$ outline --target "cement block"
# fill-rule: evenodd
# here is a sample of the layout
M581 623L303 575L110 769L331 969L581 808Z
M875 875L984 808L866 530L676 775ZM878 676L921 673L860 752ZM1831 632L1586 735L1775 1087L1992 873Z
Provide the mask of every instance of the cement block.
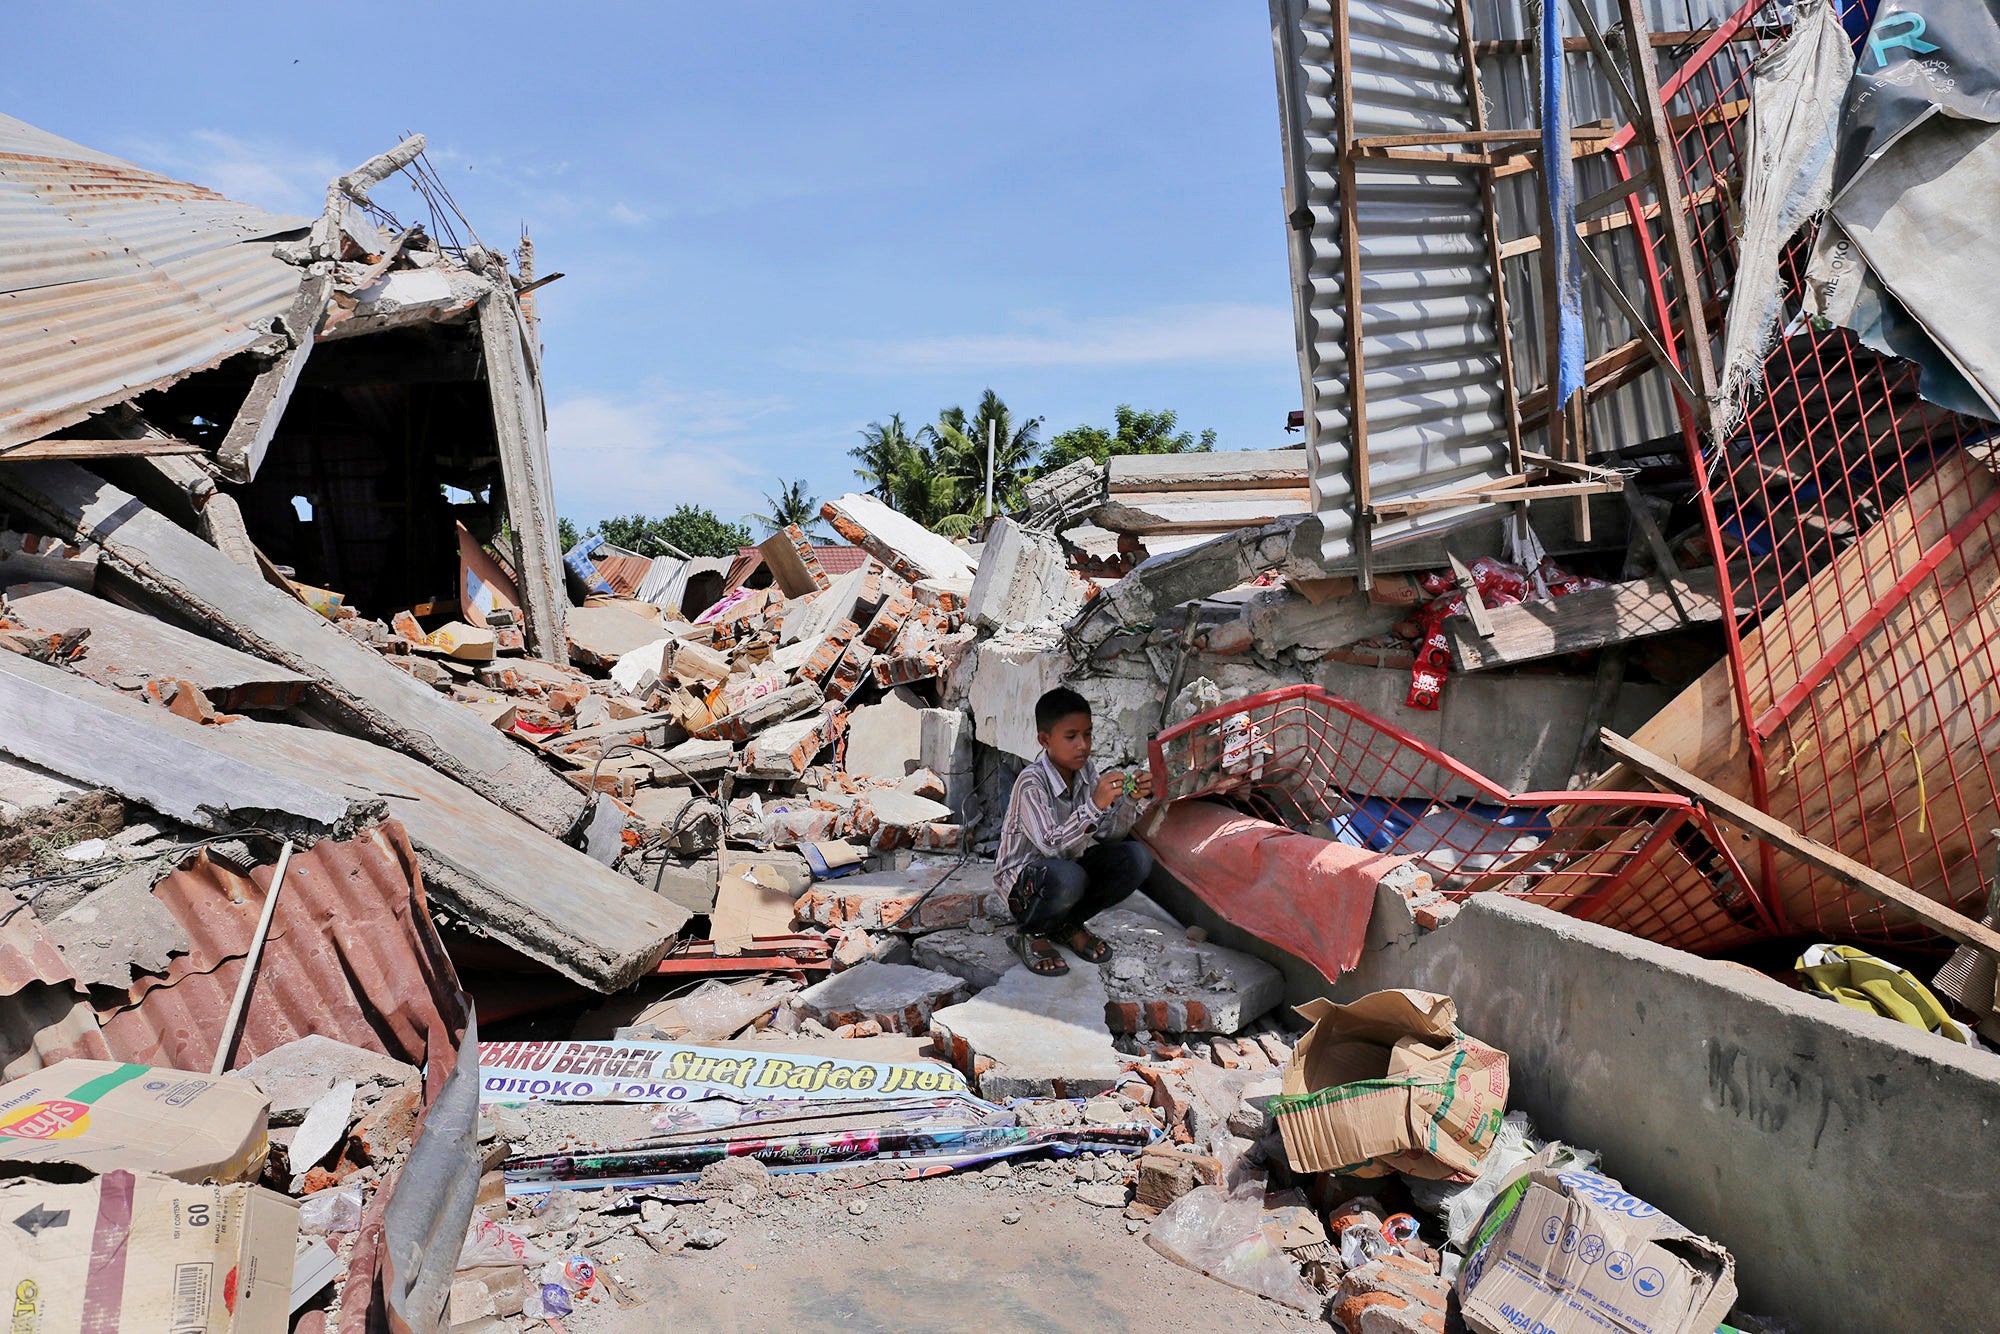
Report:
M1248 955L1213 944L1190 942L1180 927L1163 925L1157 918L1118 906L1091 919L1090 927L1112 945L1114 953L1100 967L1109 997L1104 1020L1113 1033L1188 1032L1236 1033L1282 1001L1285 982L1276 968Z
M663 625L659 619L615 604L588 607L570 607L565 618L571 659L583 665L610 668L627 654L648 646L662 638Z
M1033 626L1066 622L1083 603L1084 585L1073 577L1059 543L1051 534L1037 532L1004 518L996 522L981 552L979 566L968 597L967 616L983 629L997 630L1010 625Z
M996 984L1021 963L1008 945L1008 933L996 930L981 932L965 928L927 933L911 941L911 958L920 966L963 978L976 991L982 991Z
M676 770L691 779L705 779L718 776L734 766L735 746L729 740L692 738L665 750L665 757L672 762Z
M1041 754L1034 724L1034 705L1041 695L1063 682L1072 665L1060 642L1060 635L1052 632L1000 634L977 645L968 700L978 740L1030 762Z
M890 690L881 702L854 710L848 726L842 766L847 773L894 780L902 777L920 761L922 746L922 716L926 711L922 699L905 687Z
M1043 977L1018 964L995 984L967 1002L937 1011L931 1018L932 1041L970 1079L981 1096L996 1100L1020 1097L1083 1098L1115 1088L1121 1073L1121 1059L1103 1022L1107 993L1096 969L1067 954L1071 972L1061 977Z
M970 714L958 709L924 709L920 715L919 766L936 774L943 780L945 790L942 799L951 812L953 820L962 823L976 802L976 762Z
M821 513L843 539L864 549L902 577L913 582L936 578L969 578L974 575L962 549L870 496L850 493L824 503Z
M869 962L841 971L803 991L797 997L797 1009L831 1028L870 1021L880 1024L883 1032L921 1034L927 1031L934 1011L964 999L969 992L964 981L957 976L910 965Z
M743 771L755 777L799 777L825 746L828 721L823 715L815 715L775 725L753 737L744 748Z

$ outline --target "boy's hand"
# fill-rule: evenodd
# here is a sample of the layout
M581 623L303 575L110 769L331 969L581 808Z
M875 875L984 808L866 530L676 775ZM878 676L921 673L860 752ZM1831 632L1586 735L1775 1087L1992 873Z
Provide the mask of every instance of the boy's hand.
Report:
M1100 810L1108 809L1117 800L1124 790L1125 775L1121 772L1114 771L1101 776L1092 794L1093 804Z
M1134 798L1142 801L1150 799L1153 794L1153 784L1149 767L1136 770L1131 774L1131 791Z

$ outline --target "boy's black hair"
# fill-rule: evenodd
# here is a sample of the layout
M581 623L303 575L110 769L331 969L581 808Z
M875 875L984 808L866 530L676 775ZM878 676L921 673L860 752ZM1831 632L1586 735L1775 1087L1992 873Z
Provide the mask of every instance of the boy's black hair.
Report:
M1043 694L1037 701L1034 712L1037 733L1050 731L1063 719L1079 713L1089 716L1091 712L1090 704L1077 692L1066 687L1058 687Z

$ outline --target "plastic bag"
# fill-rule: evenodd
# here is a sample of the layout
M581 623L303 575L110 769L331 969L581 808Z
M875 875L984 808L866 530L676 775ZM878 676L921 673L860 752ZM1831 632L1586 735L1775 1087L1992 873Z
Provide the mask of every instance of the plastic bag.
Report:
M683 1040L693 1043L725 1040L776 1008L796 989L796 985L787 981L769 983L748 994L738 992L726 983L711 979L676 1001L675 1006L681 1022L688 1030Z
M533 1212L545 1229L552 1232L568 1228L576 1222L583 1210L576 1192L564 1187L557 1187L549 1192Z
M522 1234L501 1224L493 1222L475 1213L471 1221L456 1265L458 1269L493 1266L538 1264L548 1259L548 1253Z
M1157 1218L1145 1237L1148 1245L1167 1258L1227 1284L1309 1314L1318 1315L1323 1301L1301 1281L1296 1265L1262 1230L1264 1177L1248 1176L1233 1195L1214 1185L1198 1187L1169 1206Z
M301 1204L299 1226L300 1233L318 1235L354 1231L360 1227L363 1205L363 1194L359 1184L335 1189L322 1190L306 1197Z
M1490 1204L1513 1173L1549 1145L1537 1137L1532 1122L1524 1112L1514 1111L1507 1113L1475 1180L1466 1184L1403 1177L1413 1200L1422 1208L1441 1217L1449 1246L1461 1246L1468 1240ZM1557 1170L1586 1170L1595 1166L1601 1156L1595 1152L1556 1142L1552 1145L1560 1152L1550 1166Z

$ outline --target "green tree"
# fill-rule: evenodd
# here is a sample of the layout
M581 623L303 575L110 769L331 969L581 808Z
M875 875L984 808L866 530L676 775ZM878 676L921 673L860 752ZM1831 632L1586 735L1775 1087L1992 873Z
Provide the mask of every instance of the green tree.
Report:
M1101 463L1116 455L1141 454L1171 454L1212 451L1218 434L1212 429L1203 430L1198 437L1192 431L1178 430L1178 414L1170 410L1139 411L1124 403L1115 408L1115 429L1111 431L1085 424L1065 430L1051 439L1043 456L1041 471L1046 473L1086 457Z
M724 522L710 509L683 503L671 514L655 518L637 513L605 519L597 525L596 535L611 543L646 556L668 554L664 542L694 557L726 557L735 555L739 548L752 544L748 526Z
M953 480L950 512L939 516L930 524L937 532L962 537L973 524L985 518L989 429L993 440L993 493L995 510L1001 512L1021 508L1023 486L1036 475L1036 465L1042 444L1038 435L1044 420L1038 416L1016 426L1010 408L988 387L971 416L956 406L945 409L932 429L937 442L935 451L938 467Z
M822 535L817 531L820 520L820 501L808 492L804 479L788 482L780 477L780 490L775 494L765 494L767 511L746 516L751 520L764 526L768 533L773 533L796 523L810 538Z
M921 427L912 435L898 414L892 414L887 423L876 422L861 430L864 443L849 452L857 460L856 476L868 484L870 493L894 509L927 526L953 511L957 493L957 480L941 469L935 446L936 435L932 426Z
M566 517L558 517L558 533L560 550L566 553L580 541L583 535L574 522Z

